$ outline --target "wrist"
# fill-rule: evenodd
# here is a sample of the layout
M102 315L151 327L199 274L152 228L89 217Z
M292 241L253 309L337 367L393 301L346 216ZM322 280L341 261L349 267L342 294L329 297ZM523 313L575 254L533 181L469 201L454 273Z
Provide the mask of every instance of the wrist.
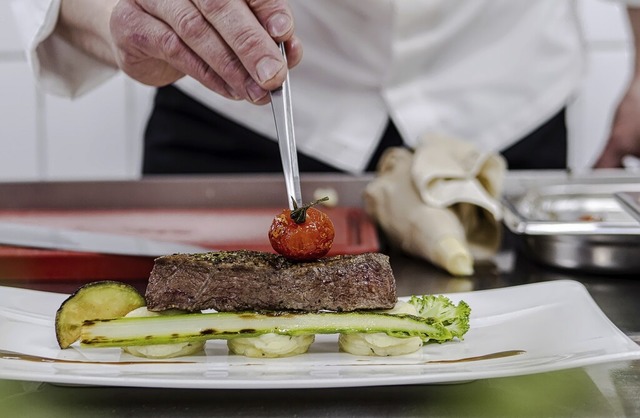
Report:
M110 28L110 20L112 12L119 0L61 0L60 14L56 28L56 33L78 48L100 60L115 66L112 49L112 38Z

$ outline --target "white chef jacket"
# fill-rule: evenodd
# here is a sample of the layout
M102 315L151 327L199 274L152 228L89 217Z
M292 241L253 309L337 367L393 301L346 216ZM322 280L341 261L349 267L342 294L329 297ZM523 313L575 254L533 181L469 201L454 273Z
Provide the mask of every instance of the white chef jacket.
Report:
M364 170L382 135L390 117L408 146L415 146L420 136L427 133L449 134L473 142L482 149L493 151L503 149L530 132L565 106L577 88L583 74L583 51L574 2L565 0L290 0L296 23L296 32L304 44L304 60L290 72L298 150L347 172L358 173ZM40 86L49 92L69 96L84 94L116 72L51 34L57 20L60 0L16 0L14 10L26 41L29 61ZM263 135L275 139L275 127L270 107L228 100L206 89L193 79L186 77L175 83L178 88L223 115Z

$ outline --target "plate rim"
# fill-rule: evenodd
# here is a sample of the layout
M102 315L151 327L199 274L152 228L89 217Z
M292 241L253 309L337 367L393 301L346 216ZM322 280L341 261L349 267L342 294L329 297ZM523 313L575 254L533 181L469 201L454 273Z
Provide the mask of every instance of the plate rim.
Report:
M155 378L153 373L140 374L130 371L125 374L120 373L97 375L95 371L88 375L78 374L57 374L53 363L36 363L23 360L0 358L0 379L45 382L55 384L77 386L105 386L194 389L297 389L355 387L423 384L453 383L484 379L527 375L575 368L604 363L635 360L640 359L640 346L618 328L600 308L582 283L573 280L563 279L554 281L531 283L492 289L487 289L464 292L442 293L456 301L467 298L471 295L475 298L486 294L499 295L499 293L524 292L533 287L554 288L572 292L579 292L579 296L585 299L592 311L605 321L609 331L619 335L628 346L613 353L591 357L577 358L562 362L548 362L547 364L516 368L481 368L460 373L438 371L426 374L402 375L396 372L390 376L378 377L353 377L319 378L307 373L303 378L281 379L274 377L259 380L214 378L208 379L188 379L188 373L184 379ZM27 297L31 293L46 297L65 298L66 294L19 288L0 286L0 294L7 291L21 293ZM100 365L90 364L88 368L120 367L120 365ZM348 365L337 365L336 367L348 368ZM0 309L4 303L4 297L0 302ZM380 364L374 367L386 367ZM76 365L81 368L86 365ZM202 375L202 369L198 376Z

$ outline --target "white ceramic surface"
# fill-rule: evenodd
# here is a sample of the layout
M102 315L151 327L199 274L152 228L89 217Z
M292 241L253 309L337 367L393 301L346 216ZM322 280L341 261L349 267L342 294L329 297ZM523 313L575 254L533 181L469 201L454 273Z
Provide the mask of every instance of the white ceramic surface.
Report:
M208 341L205 355L175 359L166 363L150 362L122 353L120 349L102 349L80 348L77 344L66 350L59 350L55 338L53 324L55 312L67 295L4 287L0 288L0 378L61 384L216 389L254 389L344 387L445 383L530 374L623 360L640 359L640 347L620 331L602 312L582 284L572 281L554 281L492 290L447 294L453 301L464 300L472 307L471 329L463 340L442 344L427 344L421 351L407 356L378 358L354 356L338 352L336 335L317 337L308 354L282 359L254 359L227 355L226 343L222 341ZM53 362L6 356L6 352L14 352L58 360Z

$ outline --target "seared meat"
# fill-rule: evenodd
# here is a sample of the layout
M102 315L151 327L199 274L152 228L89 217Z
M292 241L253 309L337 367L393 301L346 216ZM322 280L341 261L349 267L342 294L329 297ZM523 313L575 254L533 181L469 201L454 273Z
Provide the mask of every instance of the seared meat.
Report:
M160 311L174 308L191 311L214 309L218 311L269 310L296 310L313 312L321 310L346 311L365 309L388 309L393 307L397 300L395 281L387 256L379 253L369 253L357 255L345 255L327 258L312 262L294 263L276 254L241 250L193 254L180 254L164 256L155 260L146 292L146 302L149 310Z

